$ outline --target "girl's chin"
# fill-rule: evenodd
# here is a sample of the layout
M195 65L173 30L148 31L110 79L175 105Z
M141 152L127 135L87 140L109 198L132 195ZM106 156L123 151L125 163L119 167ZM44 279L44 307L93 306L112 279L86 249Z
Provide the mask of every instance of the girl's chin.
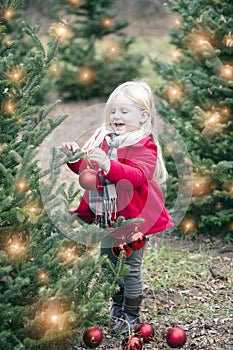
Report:
M117 135L121 135L127 132L122 128L114 128L114 130Z
M123 131L115 131L116 135L123 135L127 133Z

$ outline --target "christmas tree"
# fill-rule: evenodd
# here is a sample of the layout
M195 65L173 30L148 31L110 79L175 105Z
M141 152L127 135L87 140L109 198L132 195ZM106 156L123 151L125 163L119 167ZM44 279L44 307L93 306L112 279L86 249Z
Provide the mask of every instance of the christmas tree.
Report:
M121 266L123 259L119 259L119 265L115 268L104 258L98 258L93 252L93 244L97 242L110 231L90 225L77 226L75 218L68 213L69 204L78 193L73 184L67 189L64 184L57 184L60 166L73 157L64 158L60 151L53 150L49 170L40 170L37 156L38 148L47 135L63 121L65 116L58 116L55 121L49 118L49 114L59 101L45 107L35 105L33 99L54 57L58 43L57 37L52 37L45 51L38 36L39 26L32 27L27 21L16 21L21 1L10 2L6 0L1 2L0 12L1 22L0 40L1 44L0 59L0 103L1 107L0 122L1 129L0 140L1 201L0 208L0 303L1 307L0 320L0 330L1 348L5 350L20 349L73 349L78 341L76 331L99 320L98 312L106 302L116 287L115 281L119 279L124 270ZM30 43L31 50L23 57L22 52L22 41L8 41L8 36L20 32L20 38L25 36ZM66 237L62 225L74 232L72 237ZM105 266L111 272L107 279ZM61 204L66 208L63 212L59 209ZM76 156L83 156L78 150ZM86 236L85 242L79 238Z
M126 34L122 31L127 25L126 21L117 19L118 11L112 6L115 0L103 0L99 1L91 0L61 0L55 2L51 10L63 19L59 24L54 26L54 32L62 41L58 51L57 59L50 71L56 83L56 88L60 95L67 99L86 99L92 97L105 97L110 94L115 87L124 81L134 79L139 75L139 71L141 64L142 56L129 53L129 47L134 40L132 36Z
M233 80L233 37L232 33L233 23L233 3L229 0L222 1L216 0L181 0L175 1L171 0L168 5L174 17L174 26L171 30L171 43L175 49L171 52L172 61L166 63L158 60L154 61L155 71L163 77L163 82L156 91L158 98L158 107L160 114L174 126L185 142L193 167L193 179L189 178L183 186L189 191L192 186L192 196L189 208L179 227L179 231L183 234L193 234L220 235L226 239L231 239L233 231L233 178L232 167L233 163L232 150ZM169 173L173 175L171 179L168 199L172 208L173 204L178 185L176 168L173 160L175 156L177 147L175 138L173 144L167 145L167 157ZM190 161L187 159L183 159L183 163Z

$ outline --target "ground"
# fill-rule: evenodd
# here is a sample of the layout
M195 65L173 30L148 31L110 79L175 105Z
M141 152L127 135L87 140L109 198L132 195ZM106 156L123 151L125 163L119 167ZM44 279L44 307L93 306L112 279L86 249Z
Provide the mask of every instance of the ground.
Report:
M233 245L225 243L221 240L216 238L210 240L204 237L200 237L194 240L186 239L182 240L173 234L163 234L150 242L144 261L144 271L145 285L144 298L141 313L141 322L148 322L154 327L155 333L153 340L147 344L143 344L143 349L169 349L165 336L169 328L178 326L185 330L187 337L186 343L181 349L197 349L220 350L233 348L232 310L233 260ZM100 325L104 333L104 339L98 350L120 350L123 337L114 337L110 336L108 327ZM76 346L75 350L82 350L86 347ZM108 314L108 307L102 312Z

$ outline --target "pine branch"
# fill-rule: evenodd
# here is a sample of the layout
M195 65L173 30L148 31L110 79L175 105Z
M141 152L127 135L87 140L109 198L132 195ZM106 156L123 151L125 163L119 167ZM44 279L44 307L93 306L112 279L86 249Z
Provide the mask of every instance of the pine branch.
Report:
M5 178L7 178L7 179L11 184L12 186L15 182L15 179L14 178L9 171L9 169L7 169L1 162L0 164L0 170Z
M42 55L43 59L45 59L46 55L44 49L44 48L40 40L37 35L39 31L40 27L38 25L33 28L28 22L24 21L22 23L22 30L31 37L32 40L34 45Z

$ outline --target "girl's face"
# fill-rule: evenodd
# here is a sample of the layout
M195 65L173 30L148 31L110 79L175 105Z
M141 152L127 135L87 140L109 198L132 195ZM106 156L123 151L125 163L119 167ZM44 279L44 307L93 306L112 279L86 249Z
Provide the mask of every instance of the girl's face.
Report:
M121 93L114 102L110 106L110 123L111 127L117 135L122 135L132 131L134 131L140 128L142 123L144 123L147 118L146 112L135 105Z

